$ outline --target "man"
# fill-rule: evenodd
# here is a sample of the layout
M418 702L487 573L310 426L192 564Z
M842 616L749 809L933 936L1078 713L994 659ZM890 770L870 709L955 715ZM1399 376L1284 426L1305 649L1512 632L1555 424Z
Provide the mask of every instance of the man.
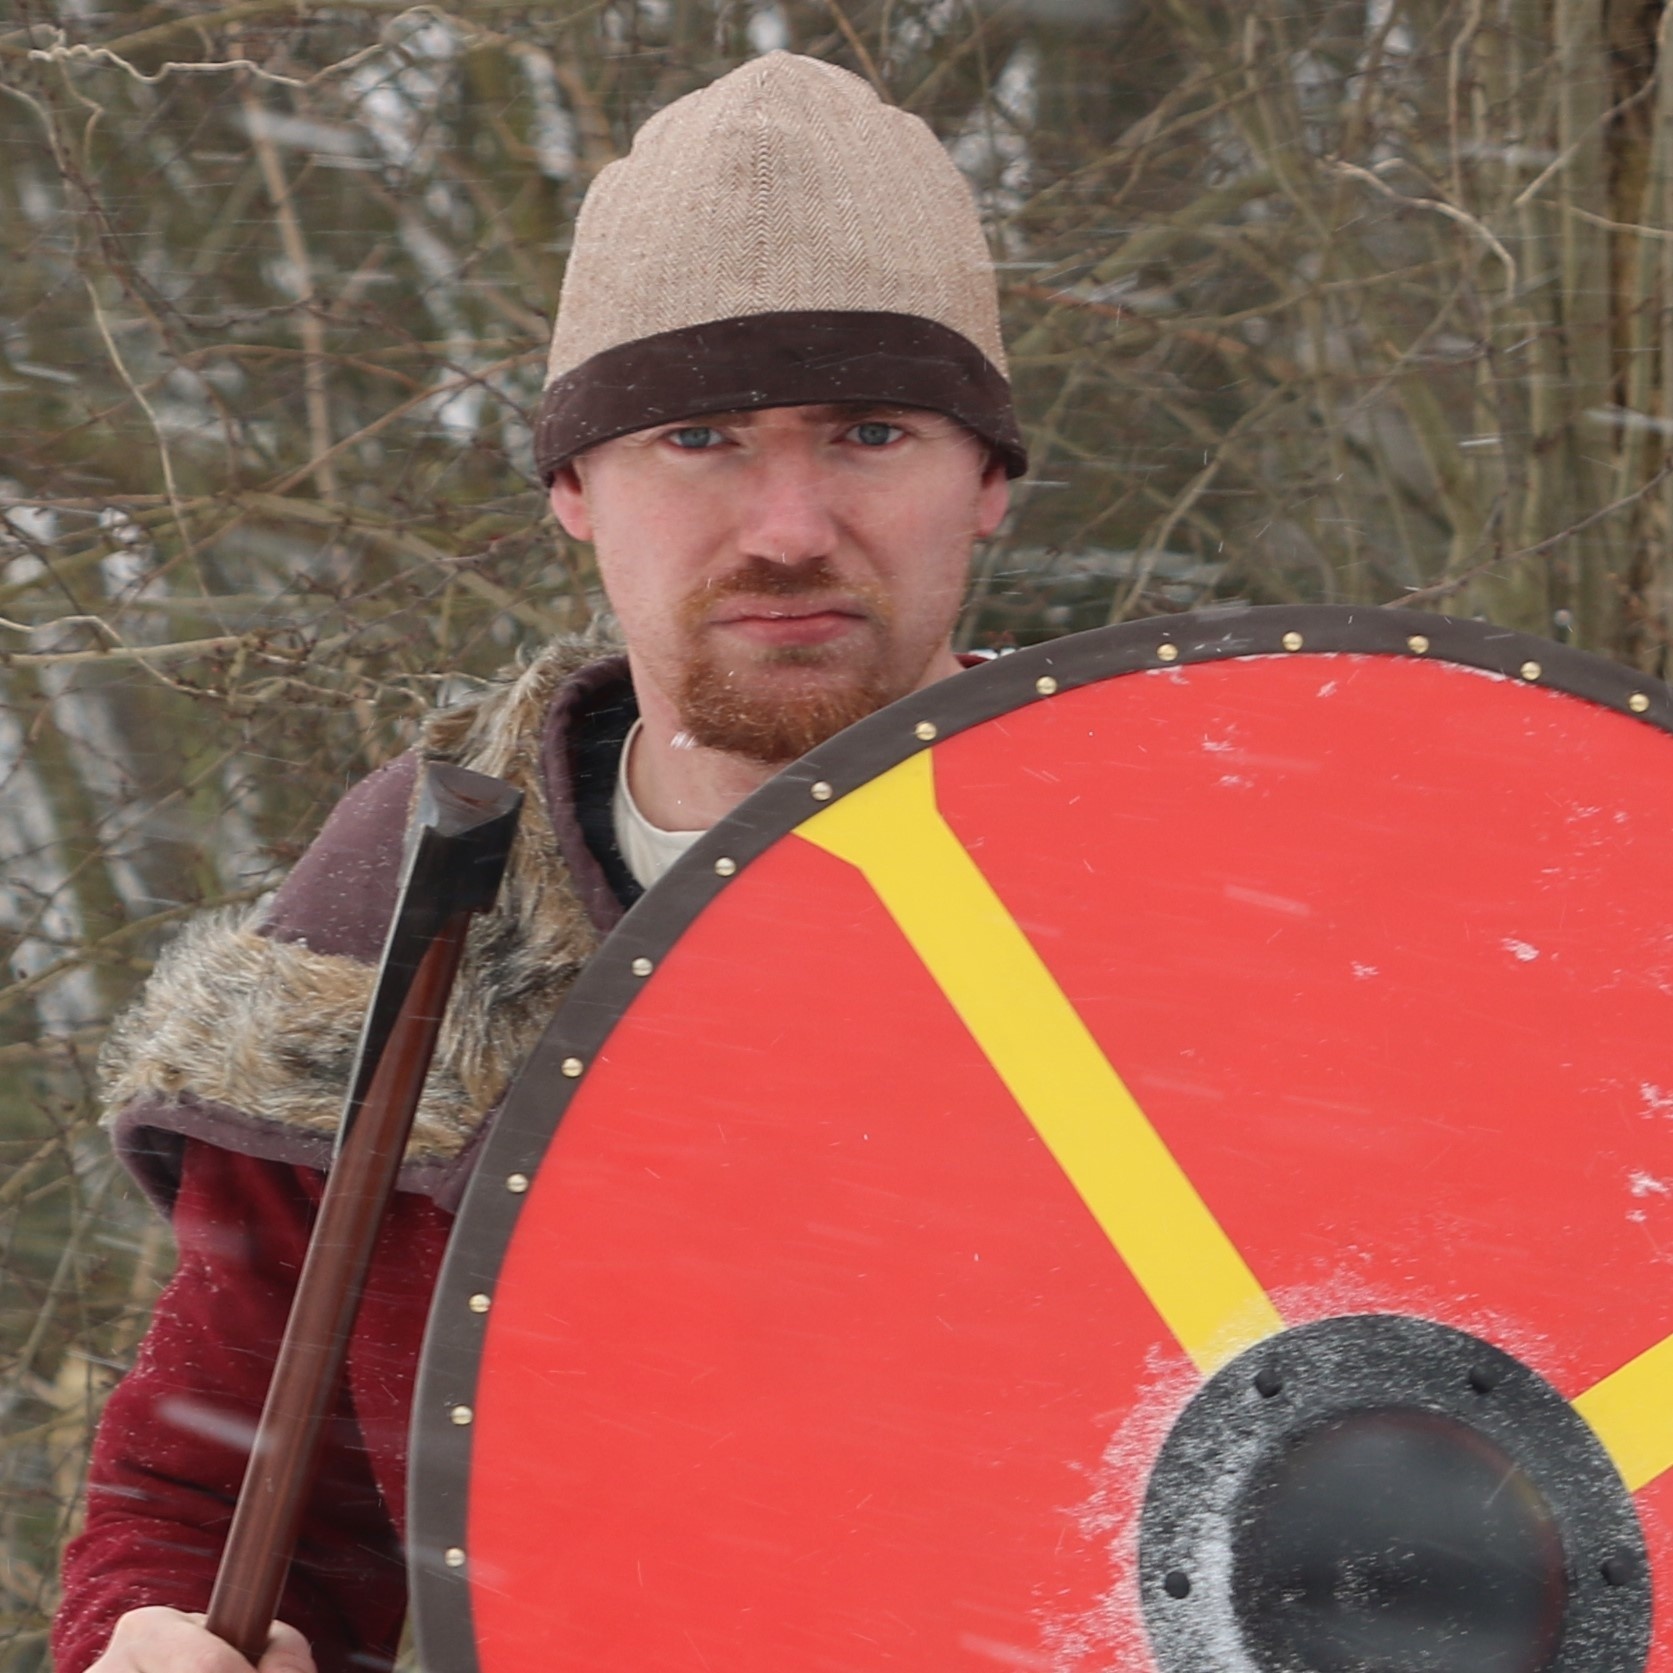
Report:
M406 815L420 757L452 760L511 779L528 793L523 824L497 909L473 940L348 1355L346 1384L263 1673L389 1666L406 1604L400 1554L407 1414L424 1314L452 1215L488 1114L582 964L631 902L696 838L787 762L871 710L958 670L950 642L973 541L994 532L1024 458L1010 406L989 259L967 190L928 129L840 70L778 53L752 63L657 115L587 196L565 282L536 446L557 517L574 537L591 541L627 646L625 660L557 646L487 700L433 717L417 749L357 786L257 920L211 919L181 937L111 1041L110 1084L118 1146L173 1223L181 1259L132 1372L112 1397L95 1451L86 1532L70 1547L56 1644L59 1673L236 1673L246 1665L193 1619L204 1606L294 1281L394 890Z

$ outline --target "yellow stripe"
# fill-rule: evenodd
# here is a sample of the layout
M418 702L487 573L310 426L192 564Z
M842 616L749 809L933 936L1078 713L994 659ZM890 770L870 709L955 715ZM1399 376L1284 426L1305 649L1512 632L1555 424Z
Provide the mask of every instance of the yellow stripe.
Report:
M1613 1372L1573 1401L1574 1407L1595 1431L1631 1491L1636 1491L1673 1466L1673 1337L1669 1337Z
M1012 917L936 808L930 752L923 751L800 825L797 834L860 869L1187 1354L1206 1376L1244 1347L1283 1328L1278 1314Z

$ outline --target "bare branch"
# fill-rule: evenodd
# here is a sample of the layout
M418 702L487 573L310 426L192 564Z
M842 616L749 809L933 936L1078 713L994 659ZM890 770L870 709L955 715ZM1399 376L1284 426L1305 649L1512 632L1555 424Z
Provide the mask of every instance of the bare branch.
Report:
M1663 483L1673 478L1673 455L1669 455L1651 477L1637 488L1540 541L1508 554L1496 554L1477 563L1461 573L1429 586L1409 589L1398 602L1409 605L1435 601L1457 594L1484 575L1548 554L1590 529L1642 501Z
M1322 165L1346 178L1351 178L1369 186L1388 199L1404 207L1426 210L1444 216L1467 229L1492 251L1506 269L1506 295L1513 293L1518 282L1517 262L1503 244L1479 218L1440 198L1416 198L1397 191L1372 171L1339 158L1325 158Z

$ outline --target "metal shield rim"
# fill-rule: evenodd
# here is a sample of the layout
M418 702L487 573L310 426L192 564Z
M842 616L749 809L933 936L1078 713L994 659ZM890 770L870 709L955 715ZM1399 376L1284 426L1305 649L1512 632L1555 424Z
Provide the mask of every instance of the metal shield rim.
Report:
M748 864L830 802L940 741L1030 704L1123 675L1250 657L1357 654L1454 664L1553 689L1673 733L1673 688L1587 651L1487 623L1385 606L1318 605L1215 608L1085 631L1002 656L887 706L793 763L707 832L607 938L549 1024L491 1122L458 1218L473 1225L469 1247L453 1237L436 1286L415 1386L409 1460L425 1469L409 1471L407 1545L412 1614L420 1664L460 1673L480 1673L473 1618L466 1527L475 1392L495 1284L517 1226L524 1194L593 1058L668 948Z

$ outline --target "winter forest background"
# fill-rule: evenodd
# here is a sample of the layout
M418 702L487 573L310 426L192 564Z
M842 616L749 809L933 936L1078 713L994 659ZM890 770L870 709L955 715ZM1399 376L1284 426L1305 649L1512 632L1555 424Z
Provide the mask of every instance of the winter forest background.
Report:
M587 182L653 110L753 54L783 45L850 67L933 124L981 197L1035 466L1002 533L981 552L962 635L992 647L1222 599L1364 601L1482 615L1665 673L1673 624L1673 85L1660 0L455 0L10 0L0 36L0 1259L0 1668L43 1669L55 1549L73 1523L90 1422L135 1342L170 1255L165 1235L110 1164L93 1124L98 1039L175 923L207 903L252 900L274 884L345 784L396 752L449 673L482 678L601 608L588 558L545 516L528 434L573 216Z

